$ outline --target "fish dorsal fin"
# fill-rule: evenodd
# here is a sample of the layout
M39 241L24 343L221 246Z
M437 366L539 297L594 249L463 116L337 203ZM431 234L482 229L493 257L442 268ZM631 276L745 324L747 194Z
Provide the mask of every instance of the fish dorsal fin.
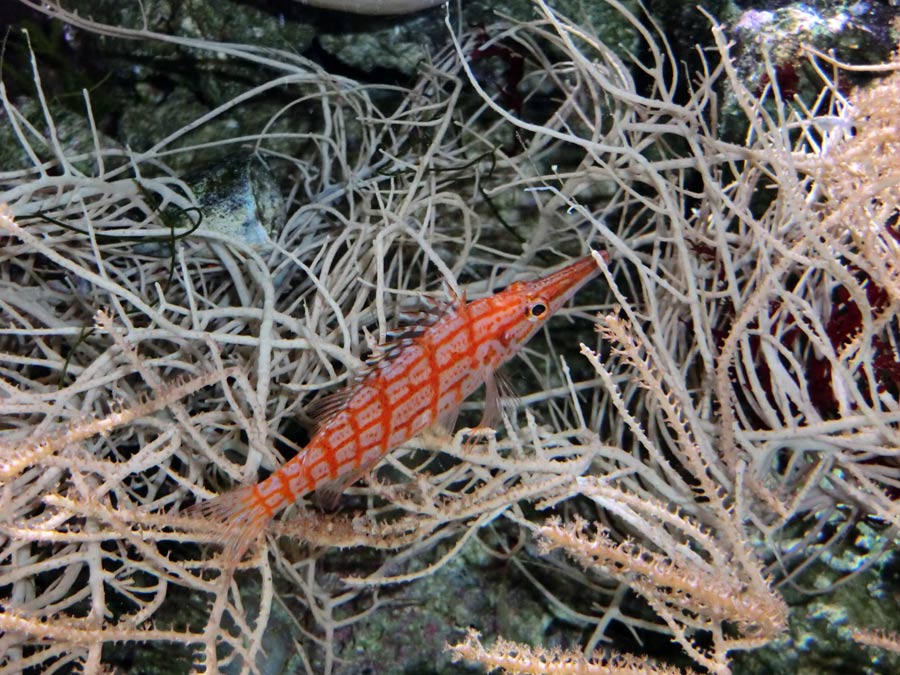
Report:
M358 384L355 375L348 384L335 391L325 394L306 407L305 413L311 419L313 427L312 432L314 433L323 426L344 408L357 390Z
M399 327L386 333L387 339L382 343L373 346L371 334L366 333L366 340L370 346L371 352L361 370L350 377L346 385L333 392L324 395L308 406L306 412L313 422L313 431L318 430L344 408L371 372L387 364L443 317L457 310L461 303L465 303L465 294L458 296L452 295L451 299L443 299L432 296L421 296L412 304L398 313L401 323Z
M368 373L390 361L444 317L458 309L461 303L465 302L465 294L447 299L443 299L432 296L421 296L412 304L402 309L397 313L401 324L396 328L386 332L386 341L374 347L366 362L366 369L357 376L362 380Z
M443 298L432 295L425 295L419 296L412 302L403 307L397 312L401 325L401 329L414 327L425 328L432 326L449 312L454 310L465 300L464 295L461 297L451 293L449 297Z

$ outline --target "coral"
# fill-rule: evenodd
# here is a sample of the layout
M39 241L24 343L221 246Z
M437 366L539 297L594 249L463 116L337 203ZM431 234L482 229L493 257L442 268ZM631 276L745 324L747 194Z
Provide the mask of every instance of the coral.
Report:
M499 638L490 649L485 649L477 632L471 629L463 642L451 648L458 657L482 663L490 670L499 669L512 675L525 675L531 673L546 673L550 675L695 675L695 671L670 668L643 658L618 655L610 656L601 653L588 657L576 652L567 652L558 649L548 650L540 647L531 648Z
M660 28L617 1L608 4L642 41L640 63L540 0L534 18L461 29L447 16L450 46L432 56L410 87L369 85L333 75L298 54L100 23L51 2L20 1L89 35L161 44L241 62L259 78L149 144L119 145L101 135L86 92L81 142L62 144L37 57L29 65L38 103L25 104L0 85L6 133L19 145L19 163L0 176L0 392L0 669L105 671L115 646L166 645L197 672L260 672L288 660L265 644L267 626L294 624L282 644L305 672L351 672L354 631L405 587L461 561L474 548L511 567L555 618L540 647L507 641L538 638L535 620L519 636L484 609L462 619L495 640L490 648L460 625L454 655L513 672L684 672L671 654L652 664L639 650L646 637L662 636L707 673L729 674L735 653L777 641L791 618L781 590L800 589L818 563L837 559L862 522L879 532L862 568L896 544L898 523L897 254L896 75L847 97L839 82L848 67L810 48L802 53L820 88L815 98L785 98L745 85L733 66L726 29L711 21L714 49L685 81ZM235 574L222 572L221 531L184 509L238 483L252 481L302 450L317 399L345 382L422 294L441 296L440 283L474 297L583 253L588 246L611 253L595 257L603 276L528 346L516 374L523 397L505 402L503 428L429 432L391 453L370 475L346 489L335 510L306 498L265 531ZM286 196L288 218L263 250L206 227L184 165L247 153L271 171ZM718 137L719 92L726 84L749 132L739 144ZM261 98L279 103L231 138L206 134ZM497 76L484 68L486 55L507 60ZM603 644L613 635L637 636L614 651ZM860 630L859 641L890 646L891 640ZM475 422L478 403L462 408L463 423ZM859 572L850 565L832 583Z

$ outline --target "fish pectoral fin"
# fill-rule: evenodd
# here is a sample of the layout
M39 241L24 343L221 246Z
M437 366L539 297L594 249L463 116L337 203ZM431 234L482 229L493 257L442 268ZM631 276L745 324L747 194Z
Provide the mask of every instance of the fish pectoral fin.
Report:
M477 426L478 429L490 428L495 430L504 415L509 419L513 419L517 405L517 397L513 390L512 384L504 372L499 370L490 374L485 380L485 402L483 415Z
M481 418L472 431L465 443L468 447L474 445L476 437L488 431L494 431L503 417L513 420L517 406L517 397L506 374L501 371L493 371L484 378L485 386L484 409ZM431 433L440 438L452 438L459 413L460 407L456 406L440 414L430 428Z
M439 436L452 436L456 425L460 409L458 405L439 414L437 418L431 427L434 433Z
M485 377L485 385L484 408L482 416L477 425L470 429L463 444L463 451L468 452L473 451L479 439L494 435L501 418L513 419L517 403L510 382L504 373L500 371L493 371Z

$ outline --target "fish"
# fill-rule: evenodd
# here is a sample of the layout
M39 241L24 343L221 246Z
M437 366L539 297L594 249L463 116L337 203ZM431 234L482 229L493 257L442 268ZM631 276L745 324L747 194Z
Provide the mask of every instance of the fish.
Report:
M236 565L268 522L284 508L312 492L340 489L362 476L390 452L437 423L451 427L461 403L484 383L486 404L482 426L490 426L498 410L499 392L496 373L582 286L597 275L601 268L591 254L537 280L514 282L498 293L467 302L464 293L424 313L424 317L381 347L365 368L340 390L323 398L317 407L315 432L303 450L259 483L242 486L191 507L189 512L219 525L227 562ZM608 261L607 253L594 254Z

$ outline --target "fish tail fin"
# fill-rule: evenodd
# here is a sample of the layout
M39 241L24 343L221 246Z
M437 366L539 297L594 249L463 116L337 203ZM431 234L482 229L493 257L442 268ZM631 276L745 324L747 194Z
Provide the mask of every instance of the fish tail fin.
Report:
M210 528L215 530L218 540L223 547L223 553L226 564L231 567L236 567L246 552L262 532L265 526L272 517L272 513L260 499L254 484L233 489L210 500L193 505L186 511L187 515L206 520Z

